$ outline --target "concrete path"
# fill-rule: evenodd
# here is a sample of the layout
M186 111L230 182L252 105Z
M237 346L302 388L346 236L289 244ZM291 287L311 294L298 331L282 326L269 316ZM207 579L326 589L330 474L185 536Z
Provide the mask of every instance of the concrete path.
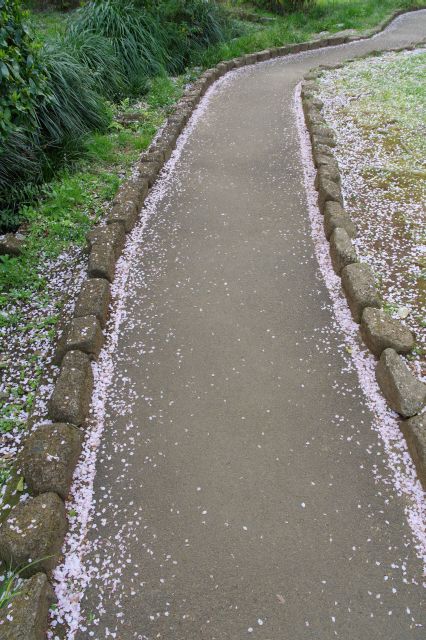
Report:
M168 184L159 194L156 211L143 235L135 237L124 312L117 348L94 490L95 513L89 537L92 547L84 563L90 579L83 603L79 639L237 640L251 637L266 640L363 640L367 639L406 640L425 638L424 592L421 586L422 569L404 513L405 505L390 483L381 448L354 371L349 369L340 331L333 321L329 298L313 255L293 101L295 86L311 66L340 61L373 50L419 42L426 34L426 11L399 18L387 31L372 40L306 53L254 66L227 77L212 94L185 145Z

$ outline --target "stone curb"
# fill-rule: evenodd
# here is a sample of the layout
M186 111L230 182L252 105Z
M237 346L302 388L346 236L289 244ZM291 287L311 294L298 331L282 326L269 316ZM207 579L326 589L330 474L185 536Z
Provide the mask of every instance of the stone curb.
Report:
M394 320L384 313L372 271L367 264L358 262L356 252L351 240L356 236L356 228L345 209L340 186L341 182L338 165L333 153L335 142L334 132L327 125L321 112L323 105L317 94L320 88L317 80L325 68L337 68L342 66L327 67L323 65L309 71L304 77L301 88L301 97L306 126L311 140L313 162L317 170L314 185L318 193L318 206L324 217L324 229L326 237L330 244L330 255L334 271L341 277L342 288L353 318L360 326L360 336L367 347L379 361L376 366L376 377L379 387L390 407L406 420L401 422L401 429L405 437L420 480L426 490L426 433L425 414L421 415L426 399L426 385L415 377L399 354L409 353L415 345L413 334L398 320ZM367 58L380 52L374 52L358 58Z
M49 557L27 571L27 575L42 570L49 574L57 562L66 530L66 515L62 500L67 495L81 444L80 436L66 441L60 455L53 453L58 439L52 438L51 444L46 436L48 427L63 435L78 427L83 426L89 411L93 382L90 358L96 359L99 353L110 300L110 284L113 280L116 262L123 251L126 234L130 233L136 223L145 199L161 170L173 152L177 139L206 91L216 80L232 69L279 57L368 38L384 29L393 19L407 11L400 10L373 29L359 36L336 34L327 38L265 50L220 63L213 68L206 70L175 106L174 112L147 151L141 155L135 175L122 184L115 198L105 225L94 229L88 234L88 274L78 297L71 326L65 328L60 353L61 368L49 406L49 416L56 424L44 426L28 436L22 459L24 478L37 496L14 508L0 526L0 558L17 566L28 559L29 555L35 560L45 556ZM28 587L23 598L17 597L11 602L16 609L15 621L8 631L8 640L19 640L25 637L41 640L45 635L49 607L53 597L50 583L39 573L28 581ZM327 188L337 204L342 202L337 164L333 162L334 133L327 128L320 112L322 104L315 95L314 81L310 88L307 82L303 92L312 128L311 137L315 150L315 166L329 167L318 180L324 202L324 214L327 215ZM40 528L29 529L23 545L18 540L13 524L17 521L27 522L28 518L40 522ZM74 341L75 329L89 322L92 327L91 340ZM344 227L350 237L355 231L347 219ZM331 234L340 227L330 221ZM37 470L43 467L43 477L36 478ZM40 508L43 512L44 519L40 517ZM37 577L37 583L29 583Z
M46 636L46 623L50 606L55 602L55 596L52 588L45 574L38 573L27 580L25 580L17 595L7 604L0 611L0 635L3 640L45 640Z
M21 569L21 576L27 577L41 571L48 574L56 565L59 558L67 526L66 516L64 503L56 493L49 492L37 496L15 506L7 519L0 524L0 556L7 566L13 569Z
M82 431L73 425L61 423L41 425L37 430L33 432L26 438L23 449L20 455L20 466L31 494L36 495L52 492L58 494L64 501L68 497L72 481L73 474L82 449L83 435Z
M401 422L401 429L405 437L409 451L411 455L415 465L419 479L423 487L424 491L426 491L426 412Z
M382 352L376 368L376 378L382 392L391 408L405 418L413 417L421 412L424 406L426 399L426 385L414 377L404 360L397 353L394 349L388 348Z
M49 405L48 417L56 422L63 423L69 423L78 427L83 424L89 412L91 398L93 385L93 375L89 356L84 352L77 350L72 350L67 352L63 358L58 379L51 397Z

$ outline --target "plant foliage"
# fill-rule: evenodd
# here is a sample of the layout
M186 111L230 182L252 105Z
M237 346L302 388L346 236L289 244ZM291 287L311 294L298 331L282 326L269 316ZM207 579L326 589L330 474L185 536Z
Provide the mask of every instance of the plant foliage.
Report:
M163 26L167 40L167 49L170 54L169 70L174 71L181 71L191 60L194 53L209 46L225 40L230 34L231 24L226 14L220 5L213 1L199 0L162 0L158 2L147 2L143 0L138 0L143 6L155 15Z
M31 35L26 23L27 13L21 10L19 0L0 0L0 143L3 144L12 131L17 131L22 127L32 130L35 125L34 113L38 101L45 89L45 83L46 79L39 55L39 49Z
M37 113L39 129L44 151L47 154L60 148L66 149L67 144L80 140L90 131L106 129L110 120L109 115L104 102L96 91L96 83L93 75L65 48L62 38L47 44L43 49L43 57L47 75L50 99L41 103Z
M282 14L297 11L303 10L315 4L315 0L254 0L253 4L257 5L261 8L277 13Z
M121 0L104 0L90 2L77 11L71 27L70 38L84 37L88 34L95 34L104 38L109 42L116 57L114 64L118 66L118 70L125 81L125 89L127 95L135 96L146 91L149 78L162 73L168 60L167 46L164 31L154 14L146 10L137 8L134 4Z
M106 84L106 64L96 72L89 72L86 56L93 60L96 47L99 58L107 49L104 42L100 43L88 37L84 47L79 40L62 37L47 42L42 46L35 44L26 23L27 14L21 11L16 0L0 0L1 31L0 66L2 77L0 88L0 229L6 231L15 227L19 222L18 210L39 192L37 186L48 180L59 167L74 160L79 155L85 138L90 131L105 130L110 121L110 113L99 89ZM118 77L110 63L111 78Z

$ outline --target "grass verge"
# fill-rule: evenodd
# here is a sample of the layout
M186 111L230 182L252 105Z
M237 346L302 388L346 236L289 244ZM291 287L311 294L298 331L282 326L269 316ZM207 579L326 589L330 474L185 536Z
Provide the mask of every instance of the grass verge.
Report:
M391 53L354 62L338 70L324 74L321 81L326 116L337 135L336 155L340 165L346 206L359 231L356 243L360 257L369 263L376 274L386 309L391 315L401 318L417 337L417 345L410 358L419 366L426 353L426 343L424 310L426 303L426 244L424 206L426 196L426 50L413 52Z
M372 28L398 10L426 7L426 2L422 0L369 0L318 0L315 4L304 11L298 11L282 16L250 7L250 3L240 3L230 2L226 3L232 12L236 10L234 6L248 8L256 14L270 19L267 23L257 24L255 30L250 30L247 34L228 42L218 44L209 48L199 56L198 62L202 65L208 67L226 59L276 46L306 41L323 32L332 33L348 29L360 31Z

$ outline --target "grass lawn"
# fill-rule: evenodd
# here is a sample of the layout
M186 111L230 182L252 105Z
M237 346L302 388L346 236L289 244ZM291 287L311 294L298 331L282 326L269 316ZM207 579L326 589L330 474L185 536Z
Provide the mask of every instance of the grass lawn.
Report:
M229 59L247 53L289 43L296 43L305 41L325 31L332 33L347 29L365 30L373 27L398 9L426 7L426 0L317 0L314 6L305 12L296 12L282 17L259 9L254 9L248 2L226 2L232 11L241 8L274 20L265 24L259 24L256 30L230 42L221 44L208 50L200 56L200 62L207 67L219 62L224 59Z
M28 203L21 211L26 242L22 255L16 258L2 257L0 261L0 485L0 500L9 477L11 466L29 417L33 411L43 413L44 406L36 407L36 392L41 380L51 382L55 372L50 366L59 313L74 295L84 266L82 251L87 230L102 218L120 183L130 171L140 152L147 147L173 105L179 98L186 83L196 78L202 68L239 55L273 46L303 41L325 31L334 32L346 29L365 29L373 26L397 9L426 5L425 0L319 0L317 6L305 13L297 13L283 17L256 10L248 3L242 3L245 9L267 18L266 22L243 22L244 35L201 52L194 61L194 69L177 79L160 78L153 81L149 93L135 104L125 101L120 105L111 107L115 117L107 133L89 135L85 143L84 153L69 159L68 168L60 171L51 182L43 187L37 199ZM66 14L51 12L32 15L33 25L41 41L65 29ZM122 114L135 114L140 118L130 124L123 124ZM227 3L231 9L236 3Z
M426 352L426 339L424 310L426 305L426 245L424 204L426 196L426 49L414 52L392 53L355 62L335 71L324 74L321 81L321 94L325 104L324 114L336 133L338 142L336 153L342 173L342 182L346 206L359 231L356 243L360 257L371 265L377 276L386 308L393 316L401 318L416 335L417 344L413 358L419 365Z

